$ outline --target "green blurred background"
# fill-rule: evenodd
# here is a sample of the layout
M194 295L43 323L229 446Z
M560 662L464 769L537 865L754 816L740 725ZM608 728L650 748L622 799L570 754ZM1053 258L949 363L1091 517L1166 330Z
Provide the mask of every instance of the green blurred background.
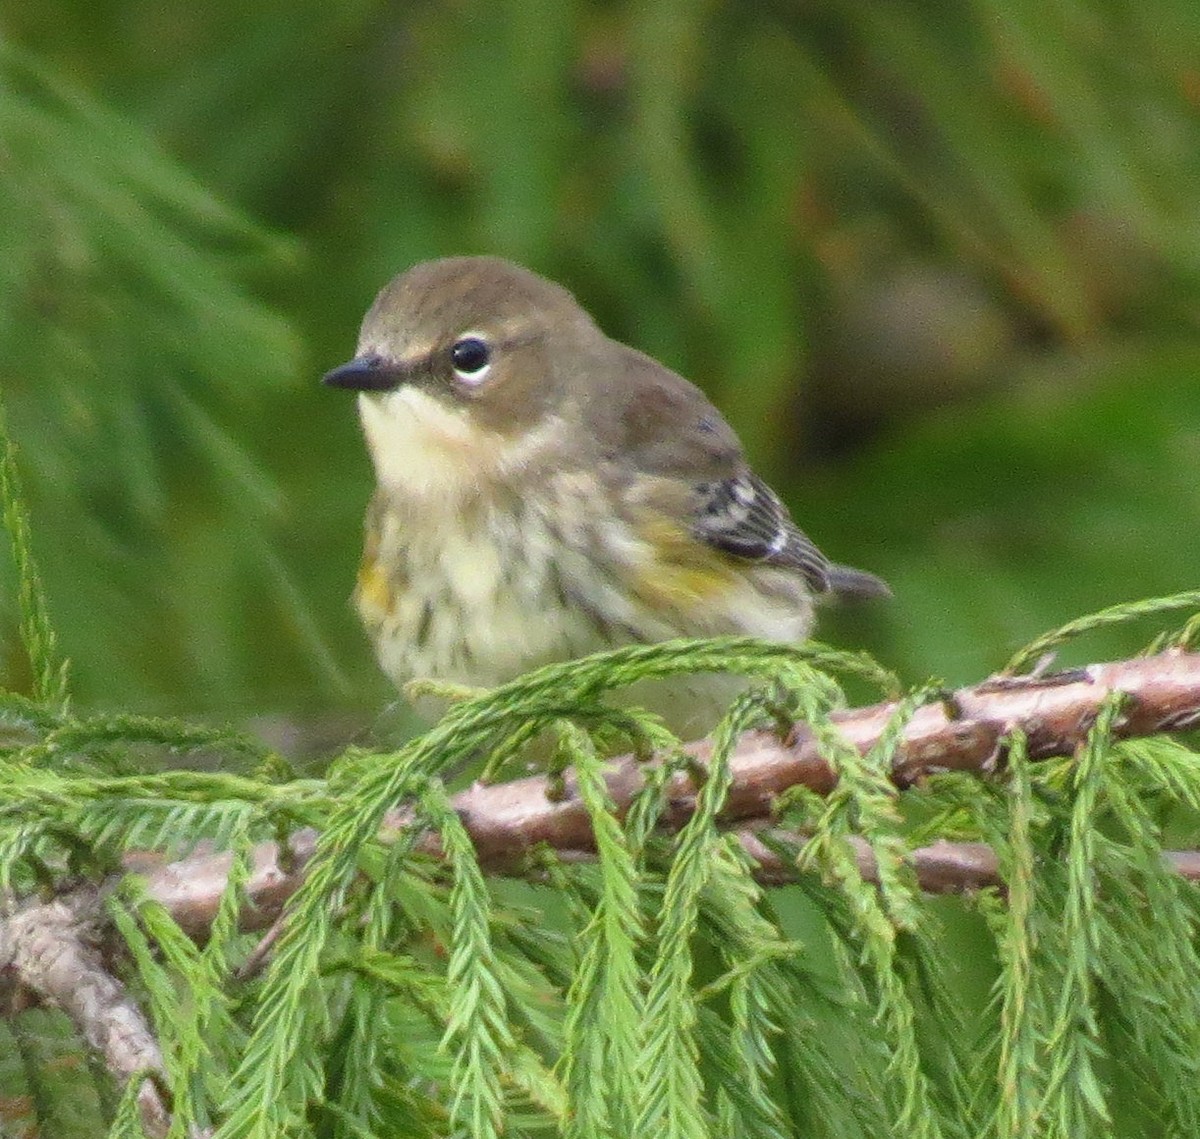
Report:
M350 399L319 387L320 373L351 355L361 314L388 277L424 257L469 252L503 254L564 282L613 334L655 355L702 385L739 429L752 459L827 553L890 579L895 602L825 619L822 637L870 649L911 679L976 680L1037 632L1108 603L1196 586L1200 489L1200 8L1195 4L1002 0L722 4L496 0L395 4L282 0L167 7L157 1L12 0L0 26L0 383L33 513L35 542L78 699L84 705L218 717L280 716L285 723L370 718L390 701L348 604L370 476ZM0 681L26 687L10 571L0 578ZM1146 634L1132 629L1076 649L1074 659L1132 651Z

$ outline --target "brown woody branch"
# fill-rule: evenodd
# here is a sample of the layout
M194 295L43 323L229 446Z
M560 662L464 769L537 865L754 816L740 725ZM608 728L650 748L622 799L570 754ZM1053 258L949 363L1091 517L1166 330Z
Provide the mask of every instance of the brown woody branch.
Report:
M1030 755L1040 758L1073 754L1110 693L1121 692L1126 698L1114 732L1124 738L1188 729L1200 723L1200 654L1171 651L1153 657L1096 665L1048 676L989 680L919 709L903 733L892 774L902 788L937 770L992 771L1002 759L1003 740L1016 727L1026 733ZM570 858L588 857L592 849L591 828L571 774L555 792L544 775L469 789L454 800L485 867L495 872L519 870L527 853L543 844ZM753 832L769 826L775 796L798 784L826 794L837 778L808 728L798 724L786 742L761 730L745 733L732 759L733 782L723 815L735 827L769 881L789 872ZM183 860L150 873L149 888L190 934L202 937L215 914L229 864L228 855L206 855ZM310 830L292 836L283 866L274 843L258 847L243 920L250 929L270 925L301 880L317 836ZM912 854L921 887L933 891L976 888L1000 881L993 854L979 844L938 844ZM884 704L834 714L841 733L864 754L877 741L896 705ZM618 810L625 811L644 782L644 765L626 756L611 763L606 776L610 795ZM680 771L669 784L666 826L680 826L694 809L696 788L689 775ZM1200 854L1179 851L1169 856L1182 874L1200 880ZM400 808L390 814L385 828L395 833L410 817ZM707 740L687 748L701 766L711 752ZM865 874L874 876L868 850L859 852ZM425 849L437 853L432 837Z
M1004 885L995 852L987 844L974 842L953 842L940 840L930 845L913 849L908 856L920 888L930 894L966 893ZM779 855L773 845L763 841L763 832L750 829L738 829L738 837L757 865L758 879L768 884L782 884L795 879L797 871L793 861ZM1200 851L1165 851L1163 857L1181 876L1191 881L1200 880ZM860 838L851 838L859 870L865 880L878 884L878 871L874 855L868 843ZM796 835L781 835L783 839L795 845Z
M1200 654L1173 651L1146 658L1102 664L1037 678L998 678L961 690L919 709L905 727L891 775L898 788L906 788L927 774L952 770L990 773L1001 763L1006 735L1018 727L1025 733L1032 758L1070 755L1081 744L1105 700L1115 691L1126 697L1114 730L1120 739L1200 726ZM556 849L590 850L591 828L571 773L554 796L545 776L471 788L454 800L485 864L498 870L512 867L528 850L542 843ZM837 777L808 726L797 724L785 742L767 731L746 732L731 759L732 783L722 815L726 822L771 818L775 797L799 784L823 795L833 788ZM865 755L878 740L897 706L885 704L835 713L833 717L843 737ZM644 765L628 756L613 762L606 776L612 801L623 813L644 784ZM679 771L669 783L666 826L679 826L693 813L697 788L689 773ZM708 740L689 745L687 750L702 768L712 752Z
M83 1038L103 1059L119 1088L133 1078L138 1078L137 1103L143 1132L152 1139L166 1135L172 1122L159 1088L167 1086L162 1054L143 1013L121 983L106 968L95 943L102 916L96 890L84 888L47 902L28 902L13 910L0 925L0 969L11 971L23 988L37 996L41 1002L62 1009L73 1021Z

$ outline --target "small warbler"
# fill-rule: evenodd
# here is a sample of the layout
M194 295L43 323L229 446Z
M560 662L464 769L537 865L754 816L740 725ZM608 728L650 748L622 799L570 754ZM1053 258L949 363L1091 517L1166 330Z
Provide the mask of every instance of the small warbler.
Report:
M460 257L421 263L389 282L365 316L354 359L324 376L325 384L359 391L359 413L379 485L367 513L365 546L354 599L383 669L398 686L418 676L479 687L502 683L533 667L624 644L656 642L675 637L744 634L793 643L808 636L818 595L880 596L889 590L876 576L830 563L794 523L776 494L749 468L734 432L698 388L646 355L607 337L565 289L516 265L490 257ZM648 699L680 731L705 730L733 688L681 681Z

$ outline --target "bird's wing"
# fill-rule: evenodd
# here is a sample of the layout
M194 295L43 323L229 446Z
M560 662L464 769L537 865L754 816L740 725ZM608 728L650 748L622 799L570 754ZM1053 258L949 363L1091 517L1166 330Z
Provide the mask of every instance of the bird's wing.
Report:
M831 589L831 564L807 536L797 527L779 498L757 475L747 469L719 482L700 483L696 486L697 506L692 522L692 534L710 545L738 558L788 567L800 571L817 593Z
M831 564L795 524L778 496L747 467L736 434L698 388L643 354L622 346L612 357L619 368L619 378L593 406L603 408L594 427L598 438L615 441L617 455L639 473L670 484L674 492L662 495L696 538L733 557L792 568L802 573L817 593L838 588L841 579L831 575Z

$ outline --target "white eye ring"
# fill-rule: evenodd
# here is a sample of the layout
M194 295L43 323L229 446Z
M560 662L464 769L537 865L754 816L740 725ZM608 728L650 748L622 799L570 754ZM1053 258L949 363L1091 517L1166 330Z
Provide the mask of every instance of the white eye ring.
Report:
M465 384L477 385L485 379L491 368L491 347L482 335L472 332L467 332L460 336L450 348L450 363L456 377Z

